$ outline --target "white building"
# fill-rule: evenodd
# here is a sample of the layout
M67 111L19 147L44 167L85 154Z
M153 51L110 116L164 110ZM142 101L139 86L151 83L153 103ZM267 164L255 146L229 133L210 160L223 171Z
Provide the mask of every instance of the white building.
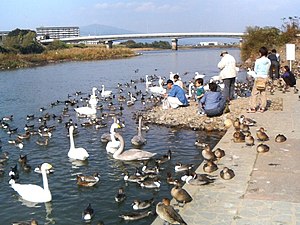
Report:
M38 27L37 29L36 27L37 35L37 39L56 39L74 37L79 37L80 33L80 31L79 27Z
M221 45L221 43L217 42L201 42L200 41L199 46L210 46Z

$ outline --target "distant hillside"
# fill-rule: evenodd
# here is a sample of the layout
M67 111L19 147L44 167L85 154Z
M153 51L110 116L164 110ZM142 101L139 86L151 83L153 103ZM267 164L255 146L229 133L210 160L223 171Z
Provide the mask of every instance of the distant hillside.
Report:
M80 28L80 34L81 36L96 35L105 35L122 34L126 34L137 33L139 32L136 32L128 30L115 27L103 25L97 24L90 24L92 25L82 26Z

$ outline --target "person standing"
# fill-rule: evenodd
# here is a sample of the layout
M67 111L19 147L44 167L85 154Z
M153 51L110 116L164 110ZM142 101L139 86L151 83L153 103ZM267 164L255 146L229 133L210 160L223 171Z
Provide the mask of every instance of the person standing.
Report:
M222 51L220 55L222 57L220 62L219 62L217 66L221 70L220 73L219 78L223 80L224 85L223 94L226 100L229 101L233 99L234 99L234 95L235 81L237 74L236 66L236 62L235 58L226 51Z
M269 53L268 58L269 58L271 62L270 71L269 69L270 76L272 80L280 78L279 77L279 73L280 63L279 65L280 60L279 55L278 57L276 49L272 49L270 55Z
M175 74L173 78L174 80L174 85L178 85L179 86L183 89L184 87L183 83L178 74Z
M267 102L266 93L266 85L271 64L271 60L267 58L268 51L266 47L261 47L259 50L260 57L255 61L254 70L255 74L253 74L254 79L255 79L251 94L250 101L250 108L246 111L250 113L255 113L258 105L258 102L257 97L261 98L260 99L260 106L258 111L263 113L266 109Z
M201 115L205 114L204 110L203 109L202 105L200 101L201 99L204 95L205 91L203 85L204 82L202 78L199 78L195 80L195 84L194 84L196 88L196 99L198 102L198 114Z

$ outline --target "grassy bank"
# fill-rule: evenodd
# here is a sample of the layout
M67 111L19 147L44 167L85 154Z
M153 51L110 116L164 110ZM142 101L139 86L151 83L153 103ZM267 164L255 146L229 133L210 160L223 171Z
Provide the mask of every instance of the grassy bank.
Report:
M31 67L44 65L49 63L53 63L69 61L77 61L98 60L115 59L122 58L131 57L136 55L136 53L130 49L126 48L118 48L108 49L102 46L97 47L77 48L72 48L59 50L47 51L43 53L39 54L30 54L26 55L16 54L0 54L0 69L4 70L9 69L13 69Z

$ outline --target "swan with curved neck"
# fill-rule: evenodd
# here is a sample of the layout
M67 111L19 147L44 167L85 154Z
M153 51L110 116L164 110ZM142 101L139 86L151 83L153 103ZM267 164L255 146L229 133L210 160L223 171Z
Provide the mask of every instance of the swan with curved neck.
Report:
M89 103L91 107L92 107L96 108L98 101L96 93L97 88L95 87L93 87L92 90L92 95L90 97Z
M40 203L49 202L52 200L52 196L49 188L47 176L47 170L53 169L52 168L52 166L48 163L43 163L41 167L41 170L43 182L43 187L37 185L29 184L21 184L15 183L15 181L14 180L10 180L11 187L21 196L24 200L36 203Z
M70 149L68 153L68 157L72 159L79 160L86 160L89 156L88 152L83 148L76 148L75 145L73 136L74 126L70 126L69 128L70 144Z
M160 76L159 81L159 86L149 87L149 90L153 93L158 94L162 94L166 93L166 89L164 89L162 85L163 81Z
M152 153L147 151L145 151L138 149L131 149L124 151L124 147L125 145L123 137L120 134L116 133L115 132L115 136L120 142L120 146L117 151L113 154L113 158L116 159L126 161L145 160L147 160L151 158L156 155L156 153Z
M111 141L108 142L106 146L107 153L109 153L114 154L117 149L118 149L120 145L120 141L117 141L114 136L116 132L115 133L115 129L120 128L122 127L116 122L114 122L111 126L110 131L110 135Z
M146 144L146 140L143 136L142 133L141 129L142 131L142 116L139 116L139 123L138 130L138 134L134 136L131 140L131 142L133 145L140 146Z

